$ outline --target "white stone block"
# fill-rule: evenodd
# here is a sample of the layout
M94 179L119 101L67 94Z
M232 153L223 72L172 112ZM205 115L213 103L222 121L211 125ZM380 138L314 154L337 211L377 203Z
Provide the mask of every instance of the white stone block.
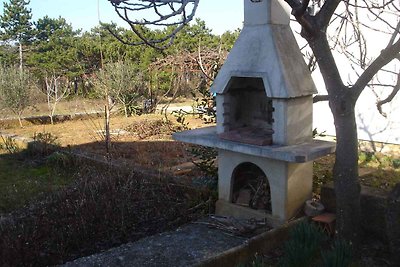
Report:
M250 26L266 24L278 24L289 25L290 21L290 10L288 4L281 0L258 0L254 1L250 0L244 0L244 26Z

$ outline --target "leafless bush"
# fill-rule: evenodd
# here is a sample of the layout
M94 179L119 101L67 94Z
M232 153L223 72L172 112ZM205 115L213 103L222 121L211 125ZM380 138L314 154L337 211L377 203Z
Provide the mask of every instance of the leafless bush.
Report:
M158 120L140 121L136 122L127 127L126 130L137 135L139 139L143 139L154 136L159 135L168 135L172 133L171 129L172 125L171 121L167 121L163 119L156 119Z
M14 68L6 68L0 67L0 107L6 108L12 111L18 118L19 123L22 128L22 115L26 108L32 103L31 84L31 78L29 73L23 70L18 69Z

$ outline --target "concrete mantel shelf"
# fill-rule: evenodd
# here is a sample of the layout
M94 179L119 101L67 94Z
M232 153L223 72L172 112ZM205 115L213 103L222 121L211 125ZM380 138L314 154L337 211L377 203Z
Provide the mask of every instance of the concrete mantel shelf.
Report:
M237 152L245 154L267 158L282 161L296 163L302 163L311 161L331 153L335 152L336 143L332 142L317 140L296 145L284 146L275 145L267 146L261 146L244 144L219 138L216 132L216 127L207 127L185 131L172 134L175 140L199 145Z

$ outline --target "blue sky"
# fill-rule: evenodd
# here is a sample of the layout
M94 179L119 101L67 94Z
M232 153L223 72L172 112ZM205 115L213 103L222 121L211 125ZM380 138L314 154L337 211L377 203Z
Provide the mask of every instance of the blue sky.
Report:
M109 22L113 21L123 26L123 22L116 15L110 3L106 0L31 0L29 7L32 9L33 19L36 20L47 15L54 18L61 16L67 20L76 29L88 30L98 24L98 10L97 6L99 1L100 9L100 17L103 22ZM208 27L212 29L215 34L220 34L227 30L234 30L241 27L243 19L243 0L200 0L200 5L198 9L196 17L200 18L205 21ZM0 12L3 13L3 3L9 0L0 0Z

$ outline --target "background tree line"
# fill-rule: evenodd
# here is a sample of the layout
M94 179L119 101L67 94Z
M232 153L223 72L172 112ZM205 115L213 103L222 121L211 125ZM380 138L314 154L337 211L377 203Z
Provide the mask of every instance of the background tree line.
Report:
M2 78L0 96L1 107L9 108L20 118L25 107L42 92L42 100L47 99L50 117L54 114L56 103L63 97L70 95L78 95L94 97L109 96L122 105L126 116L130 115L141 99L151 99L157 101L162 97L190 96L208 78L204 70L217 63L219 57L231 48L238 35L238 31L225 33L220 36L213 34L204 21L198 20L181 31L177 36L173 45L162 51L146 46L133 46L122 43L112 35L116 34L126 40L135 41L139 38L131 31L113 24L102 24L87 31L75 30L63 17L53 18L46 16L35 21L32 20L32 14L29 8L29 1L21 0L10 0L4 3L4 11L0 18L0 61ZM145 27L141 28L145 35L156 39L175 29L173 25L162 30L154 30ZM4 75L18 68L20 74L5 79ZM6 90L18 86L20 90ZM205 60L198 59L203 55ZM210 59L209 55L216 55Z

